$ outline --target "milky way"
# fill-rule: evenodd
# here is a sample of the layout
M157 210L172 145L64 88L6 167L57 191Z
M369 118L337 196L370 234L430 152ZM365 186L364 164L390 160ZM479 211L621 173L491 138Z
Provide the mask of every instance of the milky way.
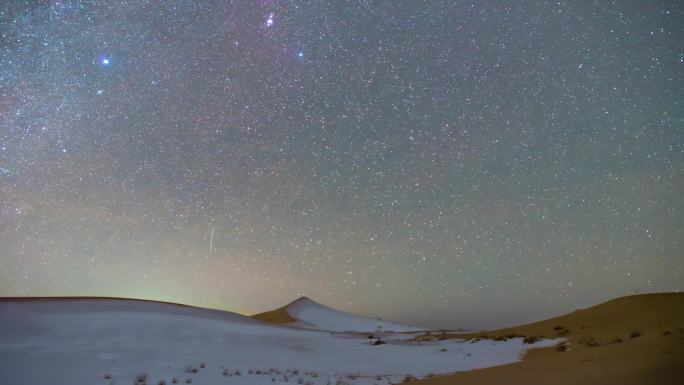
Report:
M684 200L684 6L666 1L491 2L487 1L232 1L2 1L0 14L0 296L89 295L156 299L251 313L283 304L302 294L344 310L428 325L482 327L535 319L636 292L682 290Z

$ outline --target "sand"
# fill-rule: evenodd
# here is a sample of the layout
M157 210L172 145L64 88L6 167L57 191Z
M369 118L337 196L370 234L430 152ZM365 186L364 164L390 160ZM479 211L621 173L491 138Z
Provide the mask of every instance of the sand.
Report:
M252 318L271 323L282 325L293 323L298 320L292 317L291 317L287 311L287 306L283 306L283 307L270 311L257 314L251 316Z
M472 385L497 384L557 384L618 384L622 385L641 384L684 384L684 293L664 293L639 295L619 298L599 305L543 321L499 330L465 335L433 335L438 338L499 337L515 334L528 337L537 336L553 337L560 336L567 339L566 351L558 351L555 347L530 350L521 362L413 382L417 385L466 384Z

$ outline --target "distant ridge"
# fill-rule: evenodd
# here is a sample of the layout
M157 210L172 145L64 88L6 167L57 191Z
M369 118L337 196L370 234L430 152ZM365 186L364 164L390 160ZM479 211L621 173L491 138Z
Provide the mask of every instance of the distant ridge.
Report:
M163 301L135 298L116 297L98 296L43 296L39 297L35 296L28 296L24 297L20 296L4 297L0 296L0 302L12 302L35 301L66 301L89 300L101 300L124 301L136 301L154 303L165 304L179 306L183 306L195 308L203 308L185 304Z
M128 311L155 312L170 314L191 314L198 317L239 320L245 322L254 322L253 318L231 311L200 307L184 304L154 300L132 298L114 297L86 296L57 296L51 297L0 297L0 304L12 305L31 304L39 305L43 308L51 308L56 309L65 308L68 306L81 306L77 304L87 302L88 304L86 309L92 312L111 311Z

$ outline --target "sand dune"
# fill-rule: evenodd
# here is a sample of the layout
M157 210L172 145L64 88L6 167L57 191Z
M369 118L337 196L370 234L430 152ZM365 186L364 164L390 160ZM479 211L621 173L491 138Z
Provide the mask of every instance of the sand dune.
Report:
M356 315L339 311L323 305L305 297L301 297L285 306L271 311L251 316L256 319L278 324L310 329L341 332L345 331L366 332L411 332L427 330L427 328L415 327Z
M684 384L684 293L663 293L638 295L620 298L561 316L538 322L499 330L467 335L446 334L437 338L490 338L514 335L557 337L567 338L564 352L555 347L530 350L522 362L419 381L415 385L467 384L471 385L500 384L623 384Z

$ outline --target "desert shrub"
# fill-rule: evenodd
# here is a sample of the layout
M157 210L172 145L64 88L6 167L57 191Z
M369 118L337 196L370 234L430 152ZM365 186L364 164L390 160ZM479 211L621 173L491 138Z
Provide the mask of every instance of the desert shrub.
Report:
M187 378L185 381L185 383L192 383L192 379L191 378Z
M206 368L206 367L205 363L201 363L200 366L200 368Z
M173 377L171 382L174 384L178 383L178 381L176 377Z
M360 372L354 372L356 373L350 373L345 377L351 380L355 380L362 376Z
M197 373L198 371L199 370L195 367L189 365L186 369L186 373Z
M104 374L104 379L105 379L109 380L112 379L112 375L108 373Z
M639 331L636 330L631 333L630 334L630 338L636 338L642 335L643 334Z
M622 339L618 338L613 340L609 343L613 344L616 343L621 343L623 342Z
M561 344L556 347L556 349L557 351L562 352L566 351L567 349L566 345L562 344Z
M145 374L141 374L137 375L135 381L136 385L141 385L146 383L148 375L144 373Z
M523 343L526 344L532 344L539 341L539 338L535 336L531 336L523 339Z
M166 385L166 381L162 379L163 380L158 381L157 385Z
M372 344L376 346L379 345L385 344L386 342L380 339L377 340Z
M442 348L438 350L441 352L447 352L447 348Z
M670 335L671 333L671 331L667 330L663 332L662 335Z
M227 376L229 373L227 369L223 371L222 374L223 376Z
M561 326L556 326L552 329L555 331L558 331L563 329L563 327Z
M524 336L523 335L513 334L507 334L509 335L505 335L504 337L509 339L518 338L524 338Z

